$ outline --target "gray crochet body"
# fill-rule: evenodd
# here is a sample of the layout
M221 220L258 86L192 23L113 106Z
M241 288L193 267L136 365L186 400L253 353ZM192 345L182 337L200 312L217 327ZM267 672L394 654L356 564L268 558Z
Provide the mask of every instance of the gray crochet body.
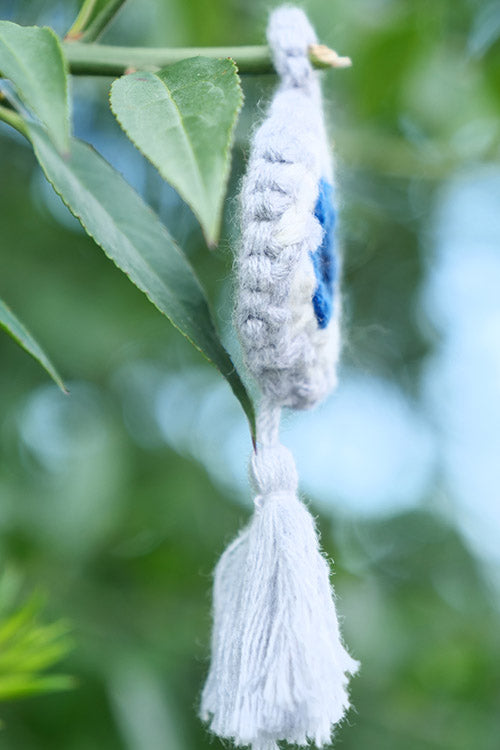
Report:
M317 40L309 23L304 34L304 17L299 10L301 23L292 25L290 8L286 13L275 12L272 17L268 35L281 81L265 120L254 136L249 163L241 194L242 238L238 261L238 283L236 322L247 365L266 397L278 405L300 409L309 408L326 396L335 384L339 344L339 306L336 300L332 319L325 329L320 328L311 305L316 282L311 255L322 242L323 229L315 214L320 179L326 179L331 185L332 173L324 125L318 76L308 60L308 46Z

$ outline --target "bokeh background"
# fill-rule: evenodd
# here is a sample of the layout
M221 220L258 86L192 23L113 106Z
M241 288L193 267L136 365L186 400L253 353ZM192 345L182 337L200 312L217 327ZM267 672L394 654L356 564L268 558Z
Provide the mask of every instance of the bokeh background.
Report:
M500 737L500 7L497 0L312 0L303 3L324 42L353 58L353 69L324 74L326 106L337 156L344 271L344 352L340 388L319 410L286 418L283 439L296 453L304 491L319 519L324 547L335 562L335 583L345 638L363 668L352 684L353 711L337 733L335 746L343 749L498 750ZM76 690L1 705L0 747L10 750L196 750L220 747L196 720L196 705L208 662L211 572L218 556L252 510L245 470L250 444L244 417L226 385L84 233L46 183L26 143L5 125L0 126L0 292L51 354L72 392L65 398L34 361L2 333L0 340L0 564L28 593L37 588L47 594L46 618L69 617L76 645L63 667L79 679ZM238 128L222 240L217 252L208 252L192 214L126 140L106 106L110 79L74 78L74 129L118 168L158 212L191 259L208 290L229 348L239 358L231 326L231 268L236 235L236 197L252 126L263 111L274 82L273 76L243 77L246 102ZM110 43L157 46L262 44L269 2L238 0L130 0L102 40ZM63 35L77 11L76 2L51 0L0 0L0 17L24 24L49 24Z

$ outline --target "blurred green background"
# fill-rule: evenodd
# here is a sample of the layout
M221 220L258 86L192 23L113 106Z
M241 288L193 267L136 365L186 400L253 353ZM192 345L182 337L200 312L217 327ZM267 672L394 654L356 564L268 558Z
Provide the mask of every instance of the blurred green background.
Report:
M336 735L336 748L398 750L496 750L500 745L500 143L500 5L495 0L313 0L303 3L324 42L354 59L353 69L324 75L326 107L336 150L341 215L339 231L344 254L344 354L340 388L320 410L286 418L283 439L296 452L304 490L318 516L324 547L335 560L335 583L345 639L363 667L352 683L353 710ZM72 392L64 398L37 364L4 335L0 335L0 564L30 592L40 588L47 596L46 618L70 618L76 646L61 668L78 678L76 690L0 705L0 747L11 750L200 750L222 746L197 721L196 708L208 661L211 571L221 551L250 513L251 500L245 476L250 444L244 419L227 386L81 230L45 181L22 137L0 126L0 293L49 351ZM272 90L274 76L244 77L246 102L238 128L223 238L216 253L208 252L192 214L127 142L106 106L110 79L73 79L75 133L93 144L150 201L192 260L208 290L229 348L239 357L231 326L231 270L236 232L237 188L247 154L249 134ZM262 44L269 4L260 0L130 0L102 40L110 43L156 46ZM24 24L49 24L63 35L76 13L77 2L0 0L0 17Z

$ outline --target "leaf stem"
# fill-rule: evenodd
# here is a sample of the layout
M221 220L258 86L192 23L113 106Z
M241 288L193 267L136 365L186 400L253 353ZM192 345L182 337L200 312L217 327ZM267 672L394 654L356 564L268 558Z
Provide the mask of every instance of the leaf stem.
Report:
M69 64L70 72L76 75L95 75L116 76L124 74L128 70L156 70L184 59L199 56L215 58L233 58L240 73L270 73L274 71L270 50L266 45L258 46L167 48L126 47L95 44L86 44L78 42L66 42L62 45ZM334 58L327 62L316 55L312 49L310 57L312 64L317 68L342 67L336 64ZM336 57L343 62L347 59Z
M29 136L28 129L25 122L22 117L18 113L11 109L0 104L0 120L5 122L10 125L29 140Z
M97 0L84 0L79 12L75 20L67 34L67 38L71 39L72 38L77 39L81 38L82 34L88 23L92 15Z
M92 42L96 40L127 0L108 0L102 8L96 12L97 0L84 0L83 4L75 21L66 36L66 40L70 41L75 40L80 40L83 42Z

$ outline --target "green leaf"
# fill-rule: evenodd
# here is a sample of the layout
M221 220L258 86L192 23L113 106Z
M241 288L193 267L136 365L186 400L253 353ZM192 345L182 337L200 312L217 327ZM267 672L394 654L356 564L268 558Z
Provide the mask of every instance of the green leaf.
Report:
M67 151L69 140L70 128L66 65L58 38L52 30L46 27L23 27L7 21L0 21L0 74L12 81L22 101L41 121L46 127L57 148L62 152Z
M52 667L70 652L73 646L72 640L69 636L69 628L65 620L60 620L47 625L40 622L40 613L43 599L35 593L20 608L0 618L0 700L10 700L33 694L69 689L75 685L74 679L66 675L56 674L46 674L45 670Z
M123 76L112 84L110 101L112 109L120 124L137 147L157 168L164 179L172 185L192 209L201 224L208 243L215 244L219 237L223 203L230 166L230 148L237 119L243 98L236 67L232 60L195 57L171 65L156 73L140 72Z
M69 156L63 159L40 126L31 125L29 129L36 156L48 180L88 233L114 262L150 300L224 375L247 415L253 436L254 432L254 413L251 401L243 384L217 334L204 292L189 263L158 218L116 170L88 145L77 139L71 139Z
M62 639L46 645L21 641L16 648L11 648L8 652L4 654L0 652L0 674L13 669L21 670L25 672L32 672L39 671L51 666L67 654L71 647L73 641Z
M33 695L42 694L51 692L68 690L74 688L76 684L75 680L72 676L60 674L49 675L40 677L29 673L21 673L4 676L0 676L0 701L16 699Z
M67 393L66 387L58 373L48 357L37 342L21 322L0 298L0 327L4 328L18 344L34 357L41 364L63 392Z
M34 594L24 605L20 610L11 615L0 620L0 649L4 650L6 648L5 644L14 638L16 638L23 632L27 625L33 621L34 617L40 610L40 598Z

